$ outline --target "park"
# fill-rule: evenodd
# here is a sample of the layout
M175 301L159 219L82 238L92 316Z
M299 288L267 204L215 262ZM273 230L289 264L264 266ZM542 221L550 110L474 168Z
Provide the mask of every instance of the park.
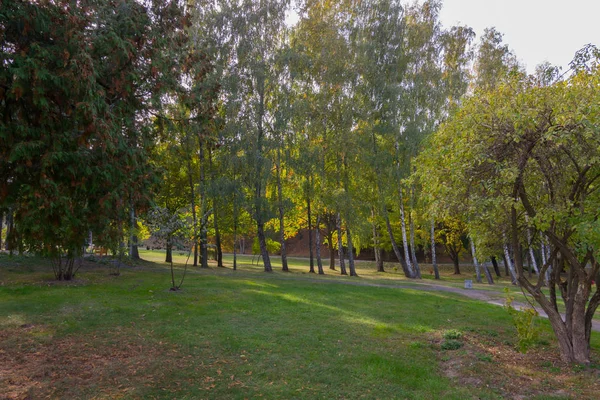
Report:
M541 39L512 30L529 5L505 1L509 32L476 21L502 22L502 16L476 2L463 9L452 0L348 0L167 0L63 1L4 0L0 8L0 399L62 398L210 398L595 399L600 388L600 318L595 314L600 302L600 51L591 35L577 36L583 22L561 35L568 46L543 47ZM480 12L473 25L447 19L447 12ZM518 55L505 38L519 48L529 42L548 53L533 59L534 49ZM569 58L553 63L555 53L567 51Z

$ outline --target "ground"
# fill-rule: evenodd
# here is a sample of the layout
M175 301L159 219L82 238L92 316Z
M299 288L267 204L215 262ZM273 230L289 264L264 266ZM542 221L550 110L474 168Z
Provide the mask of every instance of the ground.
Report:
M359 264L360 278L341 277L328 269L326 277L307 274L306 259L290 259L292 272L266 274L244 257L238 271L229 268L189 269L181 291L171 293L168 267L160 262L163 254L142 251L143 262L121 268L119 276L110 275L114 268L102 262L86 261L72 283L53 282L50 264L38 258L0 256L0 398L14 399L39 398L186 398L190 399L299 398L382 398L432 399L561 398L586 399L598 398L600 366L570 366L562 363L547 321L539 319L540 336L526 355L516 351L517 340L511 318L503 308L459 294L462 281L473 272L465 268L466 275L454 277L444 270L441 284L452 289L438 291L427 276L424 285L405 280L390 263L387 274L376 273L370 263ZM476 284L476 291L500 300L505 280L493 288ZM457 350L444 350L449 331L459 333ZM600 360L600 336L593 333L593 360ZM176 263L184 259L176 253Z

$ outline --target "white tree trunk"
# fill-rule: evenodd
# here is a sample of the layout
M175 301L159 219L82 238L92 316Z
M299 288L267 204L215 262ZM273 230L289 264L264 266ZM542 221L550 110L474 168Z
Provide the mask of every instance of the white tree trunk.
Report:
M472 238L469 238L472 256L473 258L473 262L475 266L476 274L476 279L478 283L482 283L481 276L480 266L477 259L475 246L473 241Z
M503 239L505 239L505 243L503 244L503 248L505 256L506 261L508 265L507 264L511 277L513 285L514 284L516 284L517 280L517 278L514 266L512 263L508 246L506 243L506 238Z
M415 277L413 266L410 257L407 237L405 215L403 202L402 189L400 185L398 191L399 195L400 215L401 222L402 240L403 238L404 255L407 265L408 270L410 271L411 277Z

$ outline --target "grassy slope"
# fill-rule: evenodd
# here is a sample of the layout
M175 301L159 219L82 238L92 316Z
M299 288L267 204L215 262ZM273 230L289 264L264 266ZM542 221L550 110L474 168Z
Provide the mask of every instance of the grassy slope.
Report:
M295 273L259 274L260 268L244 264L237 273L227 269L191 270L181 292L169 292L169 275L161 263L144 263L138 268L123 268L120 277L109 277L105 266L86 264L75 283L55 284L43 259L11 259L0 254L0 397L19 397L110 398L308 398L391 398L430 399L499 398L515 391L527 396L572 396L584 398L597 389L597 370L574 371L556 361L554 345L546 322L542 320L543 336L533 355L523 356L511 350L515 340L510 318L499 308L449 293L434 293L403 289L328 284L326 280L343 279L330 275L320 281L300 279L303 260L294 260ZM463 330L465 347L457 351L440 350L442 331L453 328ZM527 376L527 383L510 381L514 373ZM558 382L567 384L564 393L550 388ZM364 275L378 282L384 278L362 271ZM161 256L144 252L146 258ZM600 348L597 334L593 346Z

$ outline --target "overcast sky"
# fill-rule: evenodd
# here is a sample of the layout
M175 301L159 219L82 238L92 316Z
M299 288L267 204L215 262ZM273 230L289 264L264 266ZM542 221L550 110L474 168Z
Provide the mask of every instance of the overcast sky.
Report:
M495 26L499 32L504 33L504 41L514 52L519 60L526 65L528 72L534 72L535 66L545 60L566 70L576 51L589 42L600 46L600 0L444 0L440 18L445 28L457 24L468 25L474 29L478 39L486 27Z

